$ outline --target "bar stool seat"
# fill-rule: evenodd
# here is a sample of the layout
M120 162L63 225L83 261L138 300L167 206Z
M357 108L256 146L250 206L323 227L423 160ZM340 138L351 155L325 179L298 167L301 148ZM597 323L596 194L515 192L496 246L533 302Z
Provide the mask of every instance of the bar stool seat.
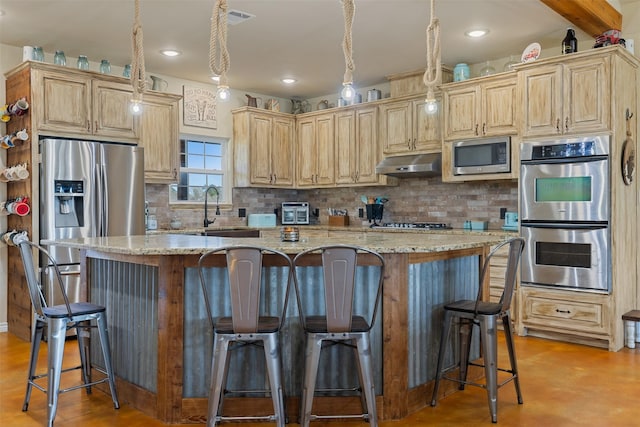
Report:
M229 246L207 252L200 257L198 264L199 275L207 313L213 332L213 351L207 425L211 427L221 421L244 420L252 420L274 421L278 427L283 427L286 422L279 339L279 334L284 322L287 307L292 267L291 259L282 252L258 246ZM223 405L225 394L235 392L226 388L229 366L230 351L247 345L263 346L269 385L269 390L243 390L247 392L268 392L271 396L275 414L266 416L223 416ZM276 281L263 288L263 256L273 256L287 269L284 284ZM231 315L215 318L212 311L210 293L214 286L221 289L227 286L231 302ZM220 267L220 263L208 264L215 255L225 256L227 272L227 283L220 280L208 280L205 271L210 264Z
M370 331L374 324L382 290L385 263L383 257L376 252L356 246L344 245L333 245L313 248L299 253L294 259L294 281L300 318L306 337L304 378L300 412L300 426L307 427L312 420L328 418L360 418L368 421L374 427L378 425L370 340ZM339 344L347 346L354 350L357 366L360 389L342 388L323 389L322 392L347 391L359 390L363 414L356 415L346 414L326 415L317 415L312 413L321 350L326 347ZM365 313L354 313L356 274L359 255L367 255L370 260L365 264L377 270L377 274L371 274L371 280L363 279L364 285L367 290L371 287L372 303L367 309L370 314L365 317ZM301 283L298 272L299 267L308 266L308 259L321 254L322 278L315 283L307 281Z
M12 241L19 248L31 300L34 310L34 318L31 343L31 348L27 386L23 407L23 411L27 411L33 386L47 394L48 407L47 412L47 425L52 427L57 412L58 394L82 388L89 394L92 386L104 382L108 382L115 409L119 408L109 342L105 307L87 302L70 303L66 294L59 268L55 261L43 247L29 241L26 237L19 235ZM53 306L47 306L34 262L32 249L39 251L41 257L48 261L49 268L53 268L55 276L64 300L64 304ZM89 358L89 335L86 331L92 328L97 328L105 366L105 370L93 367L107 376L103 380L91 381L91 366ZM67 369L62 368L67 329L76 329L81 361L80 366ZM48 352L48 368L46 374L35 374L40 346L45 326L47 330ZM61 373L76 369L81 369L83 384L60 390ZM47 388L42 387L36 380L47 377ZM90 321L95 321L97 325L91 325Z
M444 318L439 350L435 382L432 397L431 406L436 406L440 380L445 379L460 383L459 389L463 390L466 384L486 388L492 423L497 423L497 389L508 382L514 381L518 403L523 404L520 387L511 327L510 306L515 287L518 265L524 246L524 239L518 237L510 239L494 247L484 262L480 277L478 294L476 300L460 300L444 305ZM505 276L504 290L499 302L483 301L483 283L487 276L491 258L503 247L509 245L509 253ZM450 331L455 318L460 322L459 340L460 356L458 378L448 377L445 372L456 367L443 368ZM497 323L498 319L502 321L510 362L510 369L497 368ZM470 361L471 341L474 325L479 325L483 359L483 364ZM480 383L467 380L468 366L479 366L485 369L485 383ZM506 372L511 375L499 384L498 379L498 371Z

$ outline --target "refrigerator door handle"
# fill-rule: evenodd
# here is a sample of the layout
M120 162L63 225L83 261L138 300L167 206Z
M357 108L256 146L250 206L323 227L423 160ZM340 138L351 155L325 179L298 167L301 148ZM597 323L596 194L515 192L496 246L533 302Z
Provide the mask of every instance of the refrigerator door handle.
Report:
M108 200L105 187L105 169L103 164L100 161L96 166L96 197L97 223L97 236L106 236L107 234L106 226L107 222L105 201Z

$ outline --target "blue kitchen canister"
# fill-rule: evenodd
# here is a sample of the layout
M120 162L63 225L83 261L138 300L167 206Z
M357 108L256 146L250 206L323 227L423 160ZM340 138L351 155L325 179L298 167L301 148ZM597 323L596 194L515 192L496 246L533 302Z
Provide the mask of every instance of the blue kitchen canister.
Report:
M458 63L454 68L453 72L453 76L454 82L462 81L470 78L470 71L469 66L465 63Z

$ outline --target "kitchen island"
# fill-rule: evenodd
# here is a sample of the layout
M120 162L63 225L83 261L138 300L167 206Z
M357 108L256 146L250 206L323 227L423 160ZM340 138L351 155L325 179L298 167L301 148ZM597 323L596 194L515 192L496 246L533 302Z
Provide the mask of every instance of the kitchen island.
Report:
M362 233L343 233L335 237L304 237L298 242L281 242L279 238L226 238L169 234L60 240L56 244L80 249L82 254L82 280L88 287L91 300L107 307L115 371L118 378L118 392L121 400L150 415L168 423L204 422L206 415L212 336L205 316L198 279L197 260L202 253L225 245L244 244L260 245L280 250L292 256L305 249L323 244L356 244L382 253L387 263L381 310L372 333L376 394L380 419L399 419L428 404L435 369L443 304L454 299L474 297L477 287L479 267L490 247L504 240L505 236L485 235L386 233ZM295 304L290 304L282 340L288 416L292 422L297 419L303 359L301 350L302 332L299 326ZM319 413L329 409L358 413L360 401L357 397L320 397L313 402ZM272 410L270 398L245 397L225 400L225 411L240 413L248 407L268 413ZM230 381L236 372L248 372L247 380L260 384L261 378L255 364L259 362L249 354L245 359L232 361ZM342 362L338 376L353 377L354 369ZM95 362L100 365L100 356L92 353Z

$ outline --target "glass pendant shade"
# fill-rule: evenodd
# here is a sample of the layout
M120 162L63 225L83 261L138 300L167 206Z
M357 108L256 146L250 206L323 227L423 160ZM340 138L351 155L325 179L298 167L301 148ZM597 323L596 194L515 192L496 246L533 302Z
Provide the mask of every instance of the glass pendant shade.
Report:
M342 99L348 100L352 100L353 99L355 95L355 91L351 83L344 83L343 86L343 90L342 88L341 95Z
M143 110L143 108L142 101L138 99L132 99L129 106L130 111L132 115L141 115Z
M220 85L217 90L216 97L218 101L224 102L230 99L230 91L228 86Z

